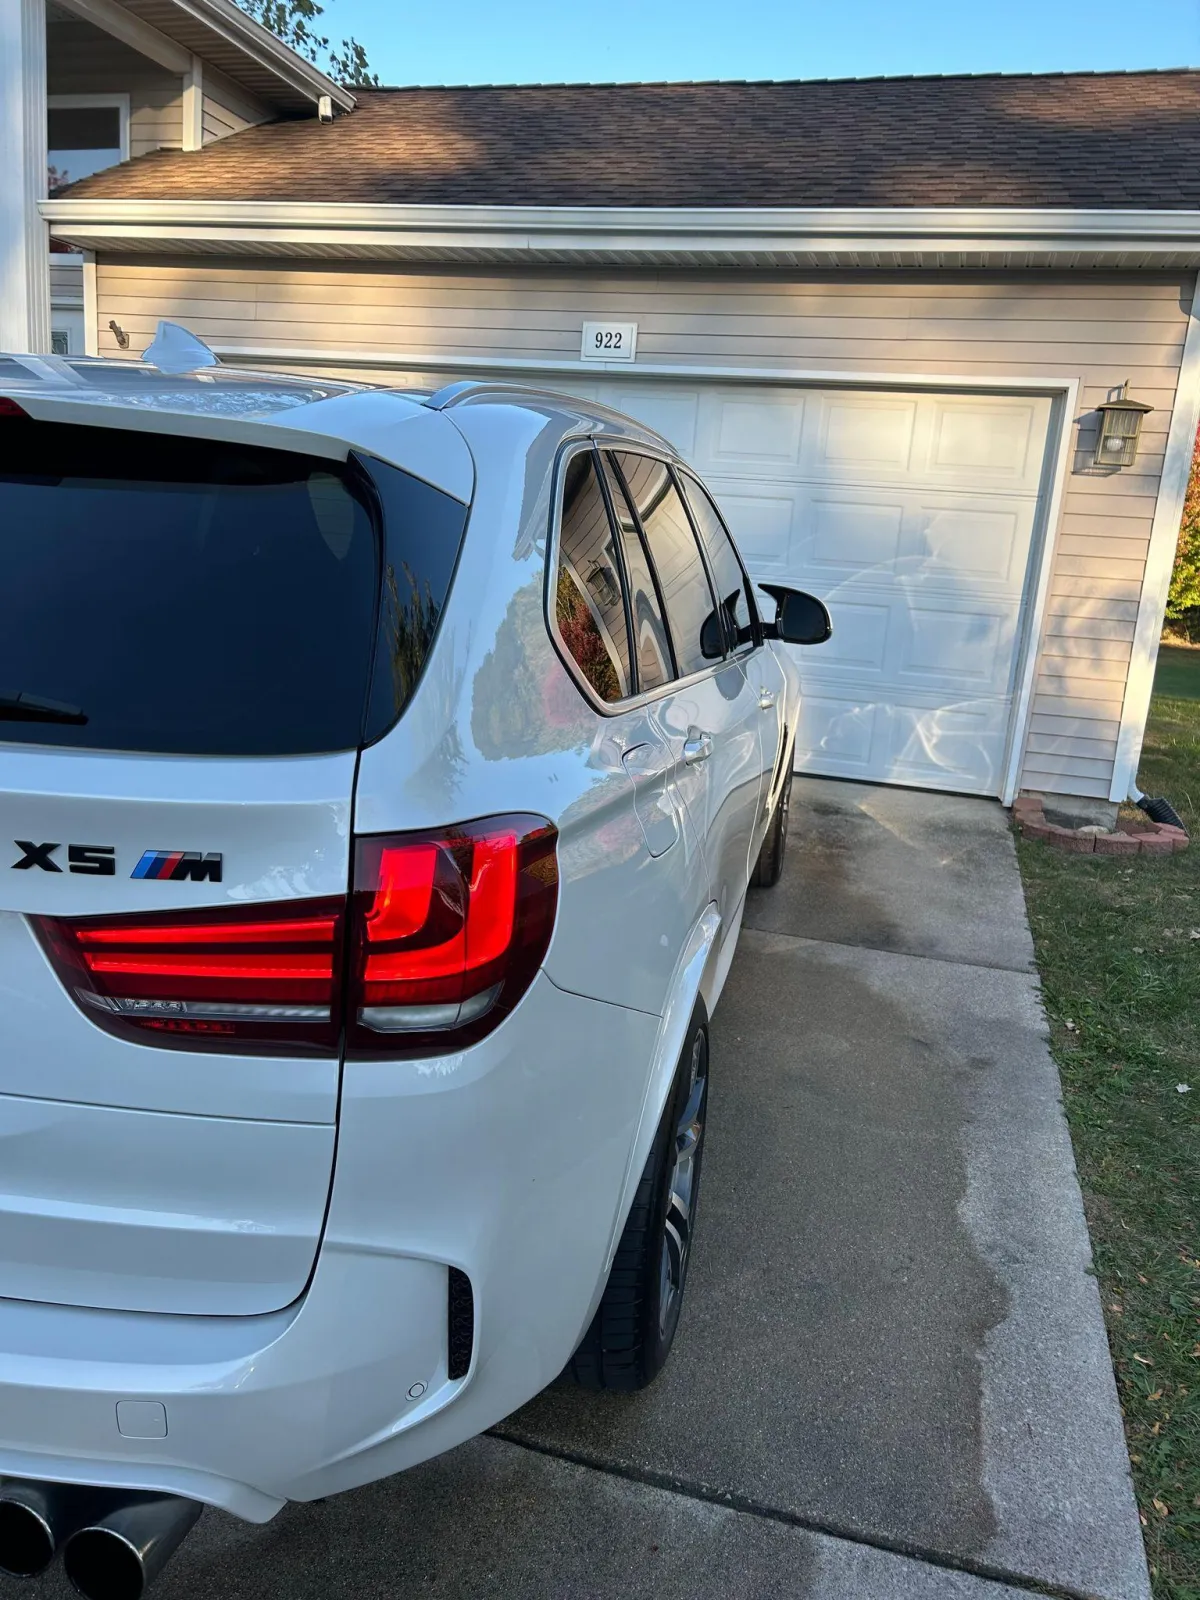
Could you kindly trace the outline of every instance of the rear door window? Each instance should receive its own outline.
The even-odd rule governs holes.
[[[690,521],[666,462],[626,451],[614,454],[643,530],[658,579],[675,652],[678,674],[682,677],[703,670],[725,654],[721,631],[714,621],[715,603]]]
[[[621,481],[610,460],[604,458],[604,467],[617,524],[629,590],[630,607],[634,631],[638,692],[649,692],[662,687],[676,675],[670,640],[663,617],[662,603],[647,553]]]
[[[731,651],[754,643],[756,614],[749,579],[720,515],[706,490],[694,478],[680,473],[680,480],[702,540],[717,590]]]
[[[386,662],[394,683],[372,714],[382,730],[410,692],[444,602],[467,512],[458,502],[378,462],[379,490],[357,468],[288,452],[172,436],[16,420],[0,422],[0,741],[194,755],[277,756],[354,749],[363,739],[384,564],[408,593],[396,646]],[[18,693],[78,709],[75,721],[17,719],[10,704]],[[381,557],[378,506],[397,522],[398,555]]]
[[[569,458],[564,476],[554,603],[556,628],[562,643],[597,696],[608,704],[632,695],[628,630],[614,532],[591,450],[583,450]]]

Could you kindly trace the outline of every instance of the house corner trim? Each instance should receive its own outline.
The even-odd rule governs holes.
[[[1126,800],[1136,779],[1150,703],[1162,627],[1200,416],[1200,277],[1198,273],[1191,304],[1138,608],[1133,647],[1123,702],[1110,800]]]

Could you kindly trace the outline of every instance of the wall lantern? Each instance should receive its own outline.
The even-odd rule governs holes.
[[[1128,379],[1120,388],[1116,398],[1110,399],[1096,407],[1101,419],[1094,460],[1097,467],[1120,467],[1132,466],[1136,459],[1140,431],[1144,416],[1153,410],[1152,406],[1127,398]]]
[[[620,603],[620,592],[615,583],[611,569],[597,559],[593,564],[587,575],[587,582],[590,589],[598,596],[601,606],[607,609],[612,609]]]

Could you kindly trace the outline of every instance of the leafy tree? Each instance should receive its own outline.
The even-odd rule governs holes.
[[[317,30],[326,7],[316,0],[237,0],[240,7],[285,43],[319,67],[338,82],[350,86],[379,86],[380,80],[372,71],[364,46],[351,36],[335,46],[328,37]]]
[[[1192,638],[1200,638],[1200,434],[1198,437],[1184,507],[1174,568],[1167,601],[1166,620],[1171,629]]]

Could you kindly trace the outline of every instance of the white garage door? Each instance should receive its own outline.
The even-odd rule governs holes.
[[[825,647],[799,652],[806,698],[797,744],[797,769],[831,775],[987,794],[1000,792],[1050,414],[1046,398],[648,383],[604,379],[576,389],[639,417],[671,439],[704,476],[727,515],[754,577],[808,589],[827,601],[835,635]]]

